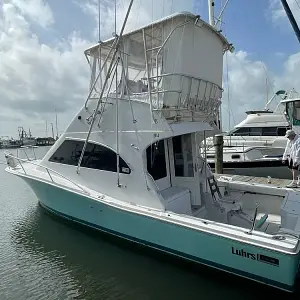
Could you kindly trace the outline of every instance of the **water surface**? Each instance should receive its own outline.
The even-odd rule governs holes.
[[[192,268],[159,256],[134,248],[115,240],[60,220],[46,213],[38,204],[37,198],[28,186],[20,179],[9,174],[4,171],[4,165],[0,165],[0,299],[104,299],[202,299],[262,299],[262,294],[269,297],[285,297],[285,299],[299,299],[299,294],[293,296],[280,291],[228,275],[222,272],[213,272],[205,268]],[[48,148],[42,147],[37,150],[38,156],[43,156]],[[0,162],[4,160],[4,152],[0,150]]]

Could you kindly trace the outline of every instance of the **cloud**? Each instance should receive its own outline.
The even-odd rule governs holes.
[[[271,17],[273,22],[276,26],[280,26],[285,27],[289,21],[285,11],[280,0],[269,0],[269,8],[268,12],[271,11]],[[298,0],[287,0],[287,2],[294,16],[295,20],[299,22],[300,18],[300,1]]]
[[[264,109],[266,102],[279,90],[284,90],[289,91],[294,88],[299,94],[300,90],[300,52],[288,56],[284,63],[283,73],[277,74],[272,73],[262,61],[258,61],[251,59],[251,55],[244,51],[238,51],[235,53],[227,53],[224,58],[224,75],[223,79],[224,83],[223,102],[223,124],[225,128],[232,127],[241,121],[246,117],[245,111],[250,110],[255,110]],[[274,110],[279,102],[279,98],[268,107]],[[229,102],[228,99],[228,90],[229,92]],[[228,69],[228,78],[227,75],[227,67]]]
[[[48,4],[43,0],[11,0],[6,2],[14,5],[14,7],[18,9],[24,17],[25,17],[45,28],[53,24],[54,22],[54,17],[52,12]]]
[[[238,52],[226,54],[224,58],[224,74],[223,78],[224,86],[223,101],[222,110],[223,124],[226,130],[243,120],[246,116],[245,111],[249,110],[262,109],[264,108],[268,98],[269,99],[273,96],[275,92],[282,89],[288,91],[295,89],[297,93],[300,93],[300,52],[290,54],[278,52],[275,54],[283,64],[283,70],[279,74],[275,74],[270,71],[268,67],[263,61],[253,60],[251,54],[244,51],[236,51]],[[268,18],[270,15],[274,26],[279,27],[283,30],[290,30],[290,24],[280,0],[269,0]],[[300,20],[300,9],[297,5],[300,1],[289,0],[287,1],[296,20]],[[268,108],[275,109],[280,99],[278,97]],[[228,81],[227,78],[227,65],[228,67]],[[229,92],[229,101],[228,98],[228,90]]]
[[[238,51],[235,53],[227,53],[224,58],[224,72],[223,79],[224,83],[223,104],[223,124],[226,128],[234,125],[245,117],[245,111],[252,109],[263,109],[266,102],[266,67],[262,61],[253,61],[248,53],[244,51]],[[228,76],[226,75],[228,70]],[[230,122],[228,114],[230,116]]]
[[[63,130],[74,114],[84,102],[88,89],[89,68],[83,54],[83,50],[95,42],[82,37],[76,32],[56,42],[57,36],[51,38],[51,33],[47,30],[54,22],[54,14],[45,0],[8,0],[0,5],[0,13],[2,17],[0,21],[0,47],[1,51],[0,68],[0,100],[1,114],[5,111],[5,116],[12,116],[11,120],[17,117],[18,122],[10,122],[2,120],[0,127],[0,136],[4,134],[15,134],[18,125],[23,125],[27,128],[30,126],[34,135],[43,134],[45,129],[35,125],[53,121],[55,117],[55,110],[59,112],[60,129]],[[135,1],[128,23],[128,30],[144,24],[178,10],[191,9],[193,0],[188,0],[183,4],[178,0],[165,0],[162,6],[160,0],[154,0],[153,4],[147,1]],[[103,38],[109,37],[114,30],[114,8],[113,1],[103,0],[101,8],[102,21],[101,25]],[[85,14],[94,19],[94,27],[97,28],[98,12],[97,1],[93,0],[77,1]],[[117,0],[117,19],[119,27],[124,17],[128,5],[128,1]],[[32,24],[37,24],[47,31],[36,34],[33,30]],[[44,34],[47,39],[51,41],[50,45],[43,44],[40,40],[40,34]],[[73,4],[70,0],[69,5]]]
[[[29,14],[24,12],[17,6],[18,1],[14,0],[10,3],[4,3],[1,8],[3,17],[0,21],[0,47],[1,51],[0,68],[0,102],[1,110],[8,110],[10,115],[21,114],[24,121],[29,126],[38,120],[44,120],[48,118],[54,118],[54,111],[56,110],[63,115],[72,112],[80,107],[87,92],[88,86],[88,74],[89,70],[83,53],[84,49],[92,43],[83,39],[75,32],[66,38],[61,40],[53,48],[40,42],[38,36],[32,32],[29,21],[24,16]],[[0,126],[0,135],[5,133],[8,129]],[[16,128],[12,128],[9,132],[16,131]],[[34,16],[35,12],[31,12],[31,16]]]
[[[0,5],[0,53],[0,135],[16,135],[18,126],[30,127],[34,135],[45,135],[45,121],[48,121],[48,131],[50,122],[55,122],[55,109],[59,114],[59,127],[62,132],[75,113],[84,103],[88,90],[89,69],[83,53],[84,49],[94,43],[96,39],[92,41],[76,32],[57,40],[57,35],[51,36],[55,19],[54,14],[45,0],[8,0]],[[265,79],[267,74],[269,78],[269,96],[278,89],[289,89],[293,87],[297,89],[300,85],[300,69],[299,65],[300,53],[295,53],[286,57],[281,74],[272,74],[264,62],[253,60],[251,55],[245,51],[238,51],[232,54],[228,53],[228,83],[225,68],[223,102],[225,111],[229,109],[227,99],[228,85],[232,115],[231,125],[239,121],[245,116],[244,111],[248,109],[258,109],[263,108],[266,101],[266,94]],[[169,0],[155,0],[151,1],[137,0],[134,4],[127,26],[127,30],[141,26],[175,12],[185,10],[193,10],[193,1]],[[101,0],[101,39],[109,38],[114,30],[114,1]],[[72,0],[81,8],[85,15],[94,21],[95,37],[98,35],[97,30],[98,11],[97,0]],[[129,0],[117,0],[117,13],[118,29],[123,21]],[[49,44],[41,43],[41,34],[49,40]],[[33,22],[41,27],[37,34],[34,30]],[[227,112],[222,116],[226,127]],[[72,2],[68,0],[68,5],[72,8]],[[78,29],[82,26],[79,22]]]
[[[187,0],[183,1],[179,0],[154,0],[150,1],[140,0],[136,0],[133,4],[131,10],[126,26],[125,31],[126,32],[145,25],[176,12],[183,11],[192,11],[194,6],[193,0]],[[101,39],[105,39],[112,36],[112,34],[115,30],[115,1],[105,0],[100,0],[100,13],[101,35]],[[82,1],[78,0],[74,0],[74,3],[81,7],[84,13],[94,18],[95,22],[95,36],[99,36],[99,30],[97,29],[99,25],[99,9],[98,0],[88,0]],[[117,33],[119,33],[127,11],[130,1],[131,0],[116,0],[117,13],[116,14],[116,25]]]
[[[281,85],[287,89],[290,89],[295,88],[298,93],[300,93],[300,52],[299,52],[289,56],[287,60],[284,63],[284,69],[283,73],[279,76],[275,76],[274,79],[274,84],[277,88],[280,84]]]

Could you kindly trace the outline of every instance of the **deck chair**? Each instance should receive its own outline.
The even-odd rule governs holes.
[[[219,205],[222,203],[236,204],[236,202],[238,202],[243,195],[243,194],[239,197],[233,197],[229,195],[222,195],[220,191],[216,180],[214,176],[209,176],[207,179],[213,199],[214,203],[218,205]]]
[[[227,195],[223,196],[220,191],[216,180],[214,176],[209,176],[207,179],[210,189],[213,201],[213,202],[220,210],[220,212],[226,214],[227,221],[229,224],[230,218],[231,216],[235,215],[244,220],[250,223],[254,222],[253,221],[253,218],[242,210],[242,204],[240,200],[243,195],[242,193],[239,197],[233,197],[229,195]]]

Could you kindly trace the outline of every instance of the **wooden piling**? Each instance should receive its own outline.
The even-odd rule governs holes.
[[[219,174],[223,174],[223,135],[219,134],[214,136],[215,157],[215,173]]]

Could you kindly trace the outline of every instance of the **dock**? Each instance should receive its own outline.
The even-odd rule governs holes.
[[[275,187],[280,188],[285,188],[287,184],[291,183],[292,178],[290,179],[284,179],[272,178],[262,177],[246,176],[242,175],[222,174],[214,174],[215,178],[217,179],[221,177],[221,176],[228,177],[232,178],[233,181],[246,182],[244,183],[255,184],[261,184]]]

